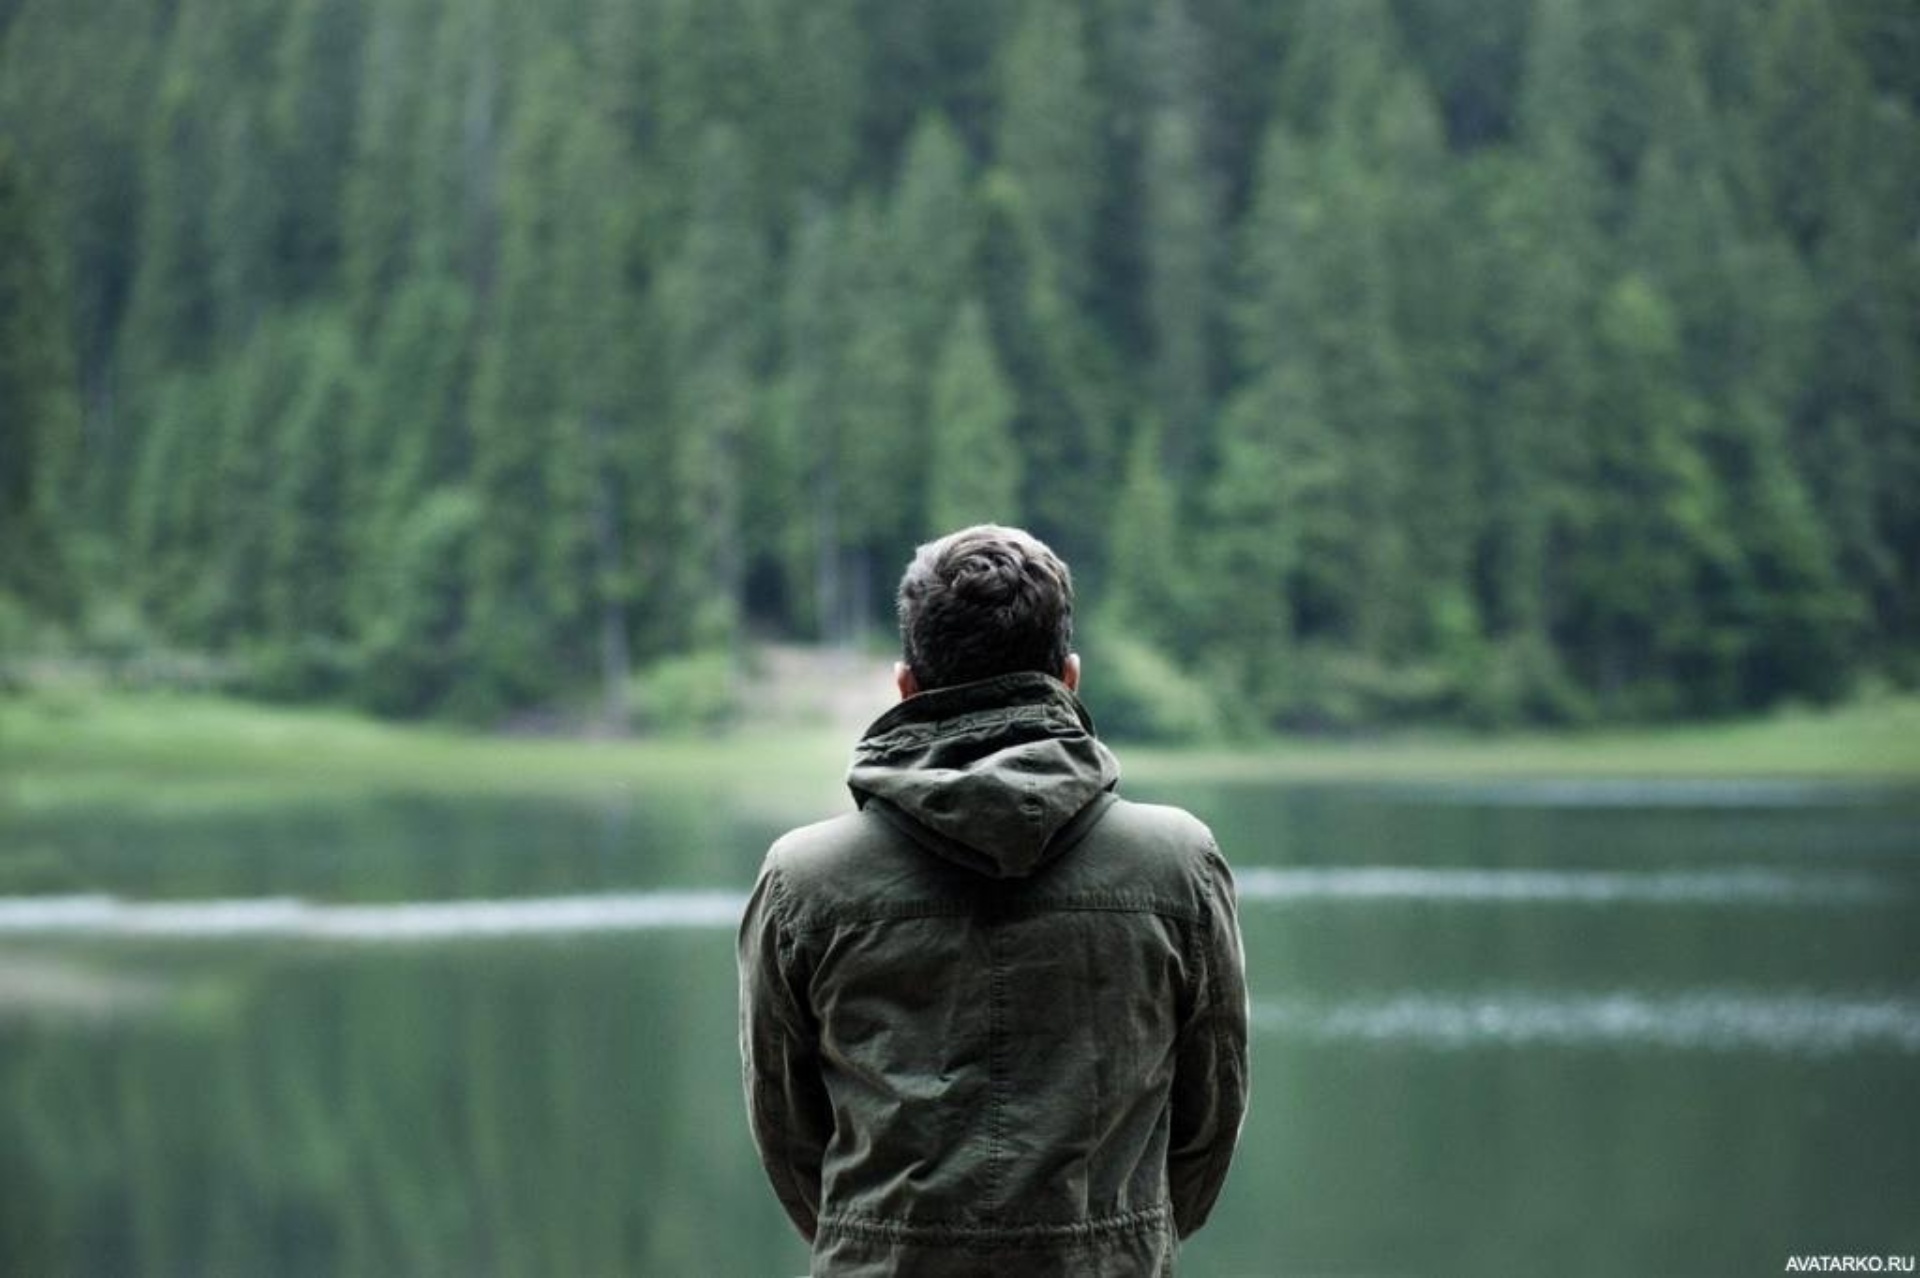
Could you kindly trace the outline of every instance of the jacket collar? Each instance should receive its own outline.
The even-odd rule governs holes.
[[[903,700],[874,721],[856,747],[847,782],[860,807],[879,800],[927,836],[919,840],[946,858],[992,878],[1021,877],[1032,873],[1063,850],[1088,823],[1074,820],[1118,783],[1118,763],[1095,735],[1092,719],[1070,689],[1050,676],[1029,671],[933,690]]]

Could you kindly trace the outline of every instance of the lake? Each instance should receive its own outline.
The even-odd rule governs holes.
[[[807,1265],[752,1157],[739,1095],[731,925],[768,840],[805,814],[648,787],[593,802],[390,797],[206,807],[156,794],[127,805],[0,814],[0,1273],[44,1275],[639,1275],[791,1278]],[[1920,1230],[1920,792],[1897,788],[1680,781],[1220,786],[1127,792],[1185,803],[1212,822],[1238,874],[1253,990],[1255,1096],[1237,1165],[1211,1225],[1182,1252],[1182,1275],[1778,1273],[1798,1254],[1913,1255]]]

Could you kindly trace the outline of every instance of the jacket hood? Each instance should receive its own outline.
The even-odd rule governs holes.
[[[857,745],[847,782],[861,808],[876,798],[911,822],[920,842],[943,857],[991,878],[1028,876],[1073,842],[1064,829],[1117,784],[1120,769],[1111,752],[1095,737],[1092,720],[1071,690],[1054,678],[1039,673],[1018,673],[926,692],[901,701],[872,723]]]

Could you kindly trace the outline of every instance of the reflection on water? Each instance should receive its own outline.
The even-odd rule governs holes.
[[[1509,903],[1670,904],[1761,903],[1789,906],[1857,905],[1899,902],[1905,890],[1897,881],[1863,873],[1792,871],[1745,865],[1714,870],[1582,871],[1464,868],[1434,869],[1400,866],[1288,869],[1252,866],[1236,873],[1241,899],[1250,902],[1366,901],[1388,899],[1441,902]]]
[[[265,937],[317,941],[408,943],[679,928],[734,927],[745,905],[745,893],[714,889],[551,897],[408,901],[366,905],[323,904],[287,897],[141,902],[100,894],[0,899],[0,935],[211,939]],[[1760,903],[1788,906],[1895,904],[1905,889],[1893,879],[1852,872],[1796,872],[1744,866],[1711,871],[1574,871],[1391,867],[1290,869],[1256,866],[1238,870],[1239,895],[1244,904],[1384,900],[1520,904],[1541,902],[1677,904]]]
[[[192,939],[268,938],[350,942],[416,943],[680,928],[734,927],[745,905],[745,894],[725,891],[667,891],[550,898],[515,898],[396,902],[370,905],[318,904],[293,898],[251,898],[203,901],[131,902],[104,895],[0,900],[0,934]]]
[[[804,1253],[760,1180],[739,1109],[731,930],[762,851],[781,823],[750,808],[645,789],[610,804],[396,799],[224,814],[114,810],[0,819],[0,1272],[11,1274],[786,1275],[805,1269]],[[1238,868],[1255,1002],[1255,1100],[1238,1164],[1212,1224],[1185,1252],[1182,1274],[1778,1272],[1787,1255],[1831,1246],[1901,1255],[1920,1248],[1920,1069],[1920,796],[1796,787],[1625,790],[1580,782],[1554,787],[1216,787],[1169,795],[1204,812]]]
[[[1610,777],[1602,778],[1524,778],[1508,780],[1397,784],[1377,791],[1384,800],[1399,798],[1421,803],[1557,808],[1589,807],[1651,809],[1759,809],[1880,805],[1900,799],[1899,787],[1883,783],[1843,783],[1772,778]]]
[[[1920,1054],[1920,998],[1864,998],[1818,993],[1760,994],[1737,990],[1702,990],[1654,996],[1631,991],[1551,994],[1524,990],[1480,995],[1407,994],[1326,1005],[1305,1001],[1271,1000],[1253,1005],[1254,1028],[1316,1043],[1403,1044],[1444,1049],[1536,1046],[1738,1050],[1834,1055],[1872,1048]]]

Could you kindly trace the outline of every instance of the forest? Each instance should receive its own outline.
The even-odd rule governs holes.
[[[544,0],[0,0],[0,642],[15,677],[28,659],[94,660],[256,695],[490,724],[539,706],[595,706],[620,719],[638,687],[717,678],[762,640],[845,646],[885,642],[897,577],[917,542],[977,519],[1028,526],[1074,564],[1096,713],[1145,736],[1441,721],[1496,726],[1712,717],[1920,683],[1920,7],[1891,0]]]

